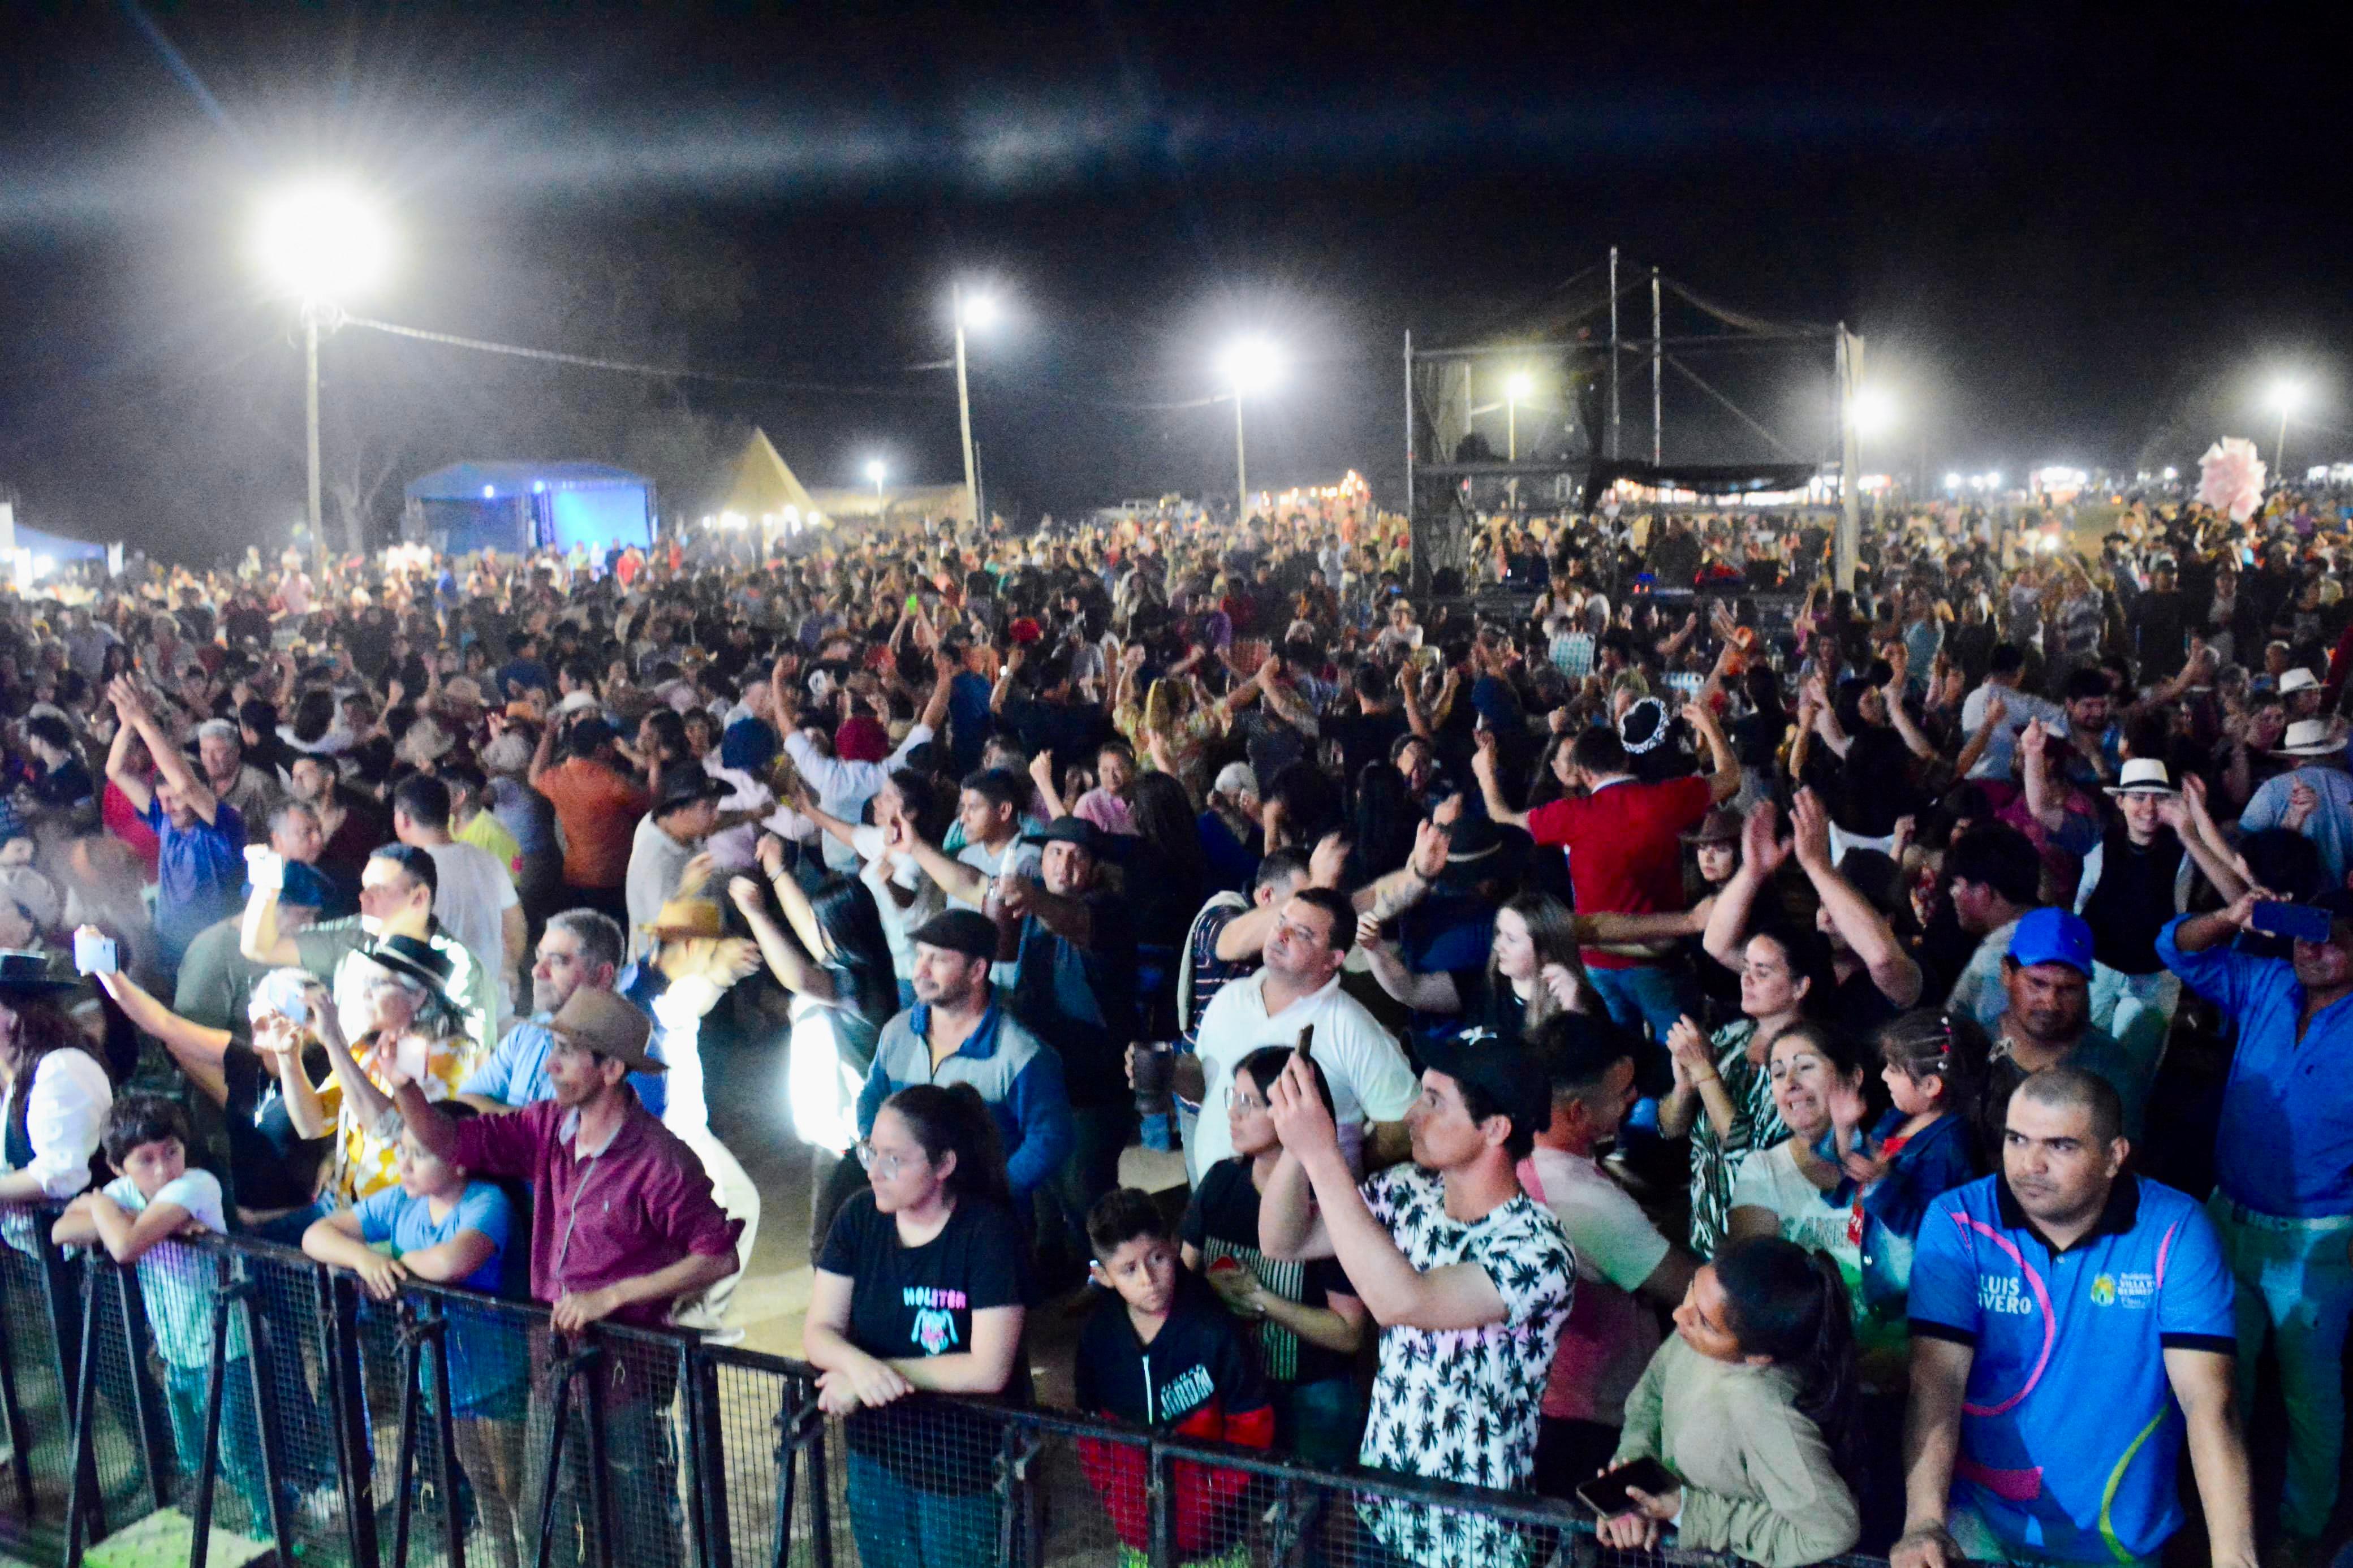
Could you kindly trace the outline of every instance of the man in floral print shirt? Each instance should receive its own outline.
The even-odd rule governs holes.
[[[1276,1258],[1336,1258],[1381,1328],[1379,1361],[1359,1462],[1368,1467],[1494,1489],[1525,1489],[1530,1481],[1542,1395],[1561,1327],[1572,1304],[1574,1254],[1556,1219],[1521,1191],[1513,1172],[1551,1115],[1546,1071],[1523,1049],[1475,1039],[1426,1051],[1421,1096],[1406,1115],[1414,1159],[1356,1185],[1305,1065],[1295,1059],[1267,1094],[1283,1154],[1261,1199],[1261,1250]],[[1426,1505],[1366,1500],[1359,1508],[1366,1526],[1396,1555],[1430,1568],[1519,1568],[1526,1551],[1522,1535],[1488,1516]]]

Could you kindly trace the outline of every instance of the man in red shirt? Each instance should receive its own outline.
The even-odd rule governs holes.
[[[1682,716],[1708,747],[1712,773],[1648,784],[1634,777],[1628,742],[1647,749],[1662,738],[1667,710],[1653,699],[1631,706],[1622,721],[1631,733],[1588,728],[1555,762],[1572,795],[1524,814],[1510,812],[1498,787],[1495,739],[1482,731],[1472,764],[1492,820],[1525,828],[1539,846],[1566,847],[1577,914],[1669,912],[1686,908],[1680,859],[1680,834],[1697,826],[1713,805],[1733,798],[1742,784],[1742,771],[1715,714],[1702,703],[1686,706]],[[1647,1023],[1661,1042],[1685,1011],[1675,971],[1649,955],[1587,947],[1583,961],[1614,1022],[1632,1030]]]

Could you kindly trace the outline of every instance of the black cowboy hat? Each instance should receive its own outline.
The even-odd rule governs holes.
[[[59,969],[47,952],[26,950],[0,950],[0,996],[52,994],[79,988],[81,983],[78,974]]]

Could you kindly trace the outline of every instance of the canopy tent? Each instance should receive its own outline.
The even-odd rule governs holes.
[[[820,510],[762,429],[756,427],[723,483],[723,497],[706,514],[716,518],[737,517],[760,523],[765,535],[790,522],[812,521]]]
[[[109,553],[106,546],[51,534],[19,524],[14,528],[13,548],[28,552],[37,559],[45,557],[60,562],[71,560],[104,560]]]
[[[427,542],[446,553],[467,554],[490,547],[517,554],[542,548],[566,550],[583,544],[594,552],[631,543],[649,548],[653,542],[654,485],[648,478],[610,465],[586,461],[476,461],[456,463],[411,481],[404,489],[408,504],[405,537]]]

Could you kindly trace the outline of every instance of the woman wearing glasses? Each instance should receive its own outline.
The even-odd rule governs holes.
[[[964,1568],[992,1559],[997,1532],[991,1475],[997,1433],[987,1421],[942,1405],[913,1411],[892,1407],[915,1390],[1029,1398],[1029,1382],[1020,1343],[1030,1286],[1028,1230],[1014,1208],[994,1117],[971,1085],[915,1084],[892,1094],[875,1115],[870,1136],[854,1146],[871,1184],[842,1205],[818,1257],[804,1340],[806,1359],[819,1369],[818,1399],[825,1413],[848,1416],[849,1510],[860,1562],[869,1568]]]

